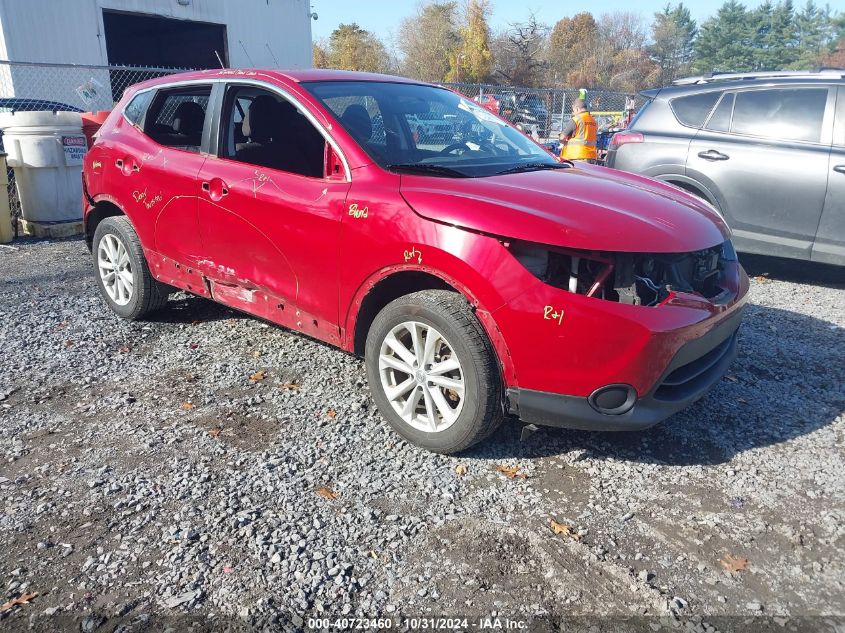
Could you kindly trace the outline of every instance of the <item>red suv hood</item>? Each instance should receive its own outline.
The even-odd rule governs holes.
[[[731,237],[729,229],[713,209],[690,194],[671,186],[632,174],[590,166],[577,168],[536,171],[481,178],[443,178],[409,175],[402,175],[401,192],[408,203],[421,217],[493,235],[539,243],[580,249],[627,252],[690,252],[714,246]]]

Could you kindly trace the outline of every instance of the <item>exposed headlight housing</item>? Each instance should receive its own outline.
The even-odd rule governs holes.
[[[736,261],[736,252],[729,240],[717,246],[688,253],[629,253],[588,251],[562,248],[520,241],[503,242],[516,259],[532,274],[545,283],[557,288],[581,295],[628,304],[650,306],[660,305],[673,291],[692,293],[711,299],[724,292],[721,282],[725,262]]]

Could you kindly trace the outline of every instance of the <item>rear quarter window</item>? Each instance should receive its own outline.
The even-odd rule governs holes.
[[[154,91],[148,90],[135,95],[124,109],[124,116],[132,123],[136,125],[140,125],[152,97]]]
[[[722,92],[716,91],[680,97],[670,100],[670,106],[677,120],[683,125],[689,127],[700,128],[706,119]]]

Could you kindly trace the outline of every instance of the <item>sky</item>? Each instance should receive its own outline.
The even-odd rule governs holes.
[[[374,33],[383,40],[394,39],[402,19],[414,13],[419,0],[311,0],[313,11],[318,14],[318,20],[312,23],[312,36],[315,41],[328,37],[340,23],[356,22],[363,28]],[[490,26],[495,31],[505,28],[511,23],[524,21],[532,9],[540,21],[552,26],[560,18],[586,10],[597,16],[603,13],[618,11],[636,11],[642,14],[647,24],[651,21],[652,15],[666,6],[667,0],[640,0],[634,3],[629,0],[593,0],[588,3],[570,3],[559,0],[493,0],[493,13]],[[704,19],[715,13],[721,4],[721,0],[685,0],[684,4],[689,7],[693,17],[701,23]],[[752,0],[746,4],[760,4],[756,0]]]

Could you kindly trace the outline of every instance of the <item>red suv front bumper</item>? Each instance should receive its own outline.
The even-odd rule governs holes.
[[[725,272],[726,293],[715,303],[694,295],[676,294],[657,307],[634,306],[575,295],[539,282],[492,314],[510,351],[518,384],[509,385],[507,392],[510,412],[528,423],[592,430],[637,430],[652,426],[699,399],[719,381],[737,354],[737,337],[748,290],[748,279],[740,265],[734,261]]]

